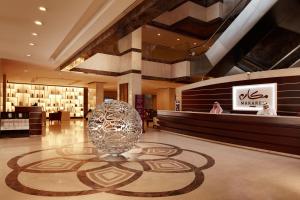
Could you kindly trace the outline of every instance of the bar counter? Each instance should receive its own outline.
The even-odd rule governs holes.
[[[198,137],[217,141],[224,142],[258,148],[294,154],[300,155],[300,117],[278,116],[261,116],[241,114],[213,114],[201,112],[181,111],[173,111],[159,110],[158,113],[159,122],[161,129],[174,132]]]

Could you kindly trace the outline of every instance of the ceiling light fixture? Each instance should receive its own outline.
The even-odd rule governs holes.
[[[38,34],[34,32],[31,34],[34,36],[38,36]]]
[[[157,36],[160,36],[162,34],[158,33],[157,32]]]
[[[180,41],[180,38],[177,38],[177,41]]]
[[[46,7],[42,6],[41,6],[37,8],[39,9],[39,10],[44,12],[47,11]]]
[[[30,57],[31,57],[31,54],[28,54],[25,56]]]
[[[35,43],[29,43],[30,46],[35,46]]]
[[[43,24],[41,21],[37,20],[35,20],[34,23],[39,26],[42,26]]]
[[[192,44],[197,45],[197,43],[195,42]]]

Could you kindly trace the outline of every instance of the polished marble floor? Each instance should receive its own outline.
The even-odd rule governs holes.
[[[263,151],[216,143],[153,129],[148,129],[134,149],[123,155],[128,159],[115,161],[106,160],[105,155],[99,154],[93,146],[88,141],[86,126],[86,122],[82,120],[73,120],[60,124],[46,125],[43,136],[32,136],[28,138],[13,138],[0,139],[0,199],[18,200],[69,199],[103,199],[107,200],[132,199],[155,199],[186,200],[215,199],[219,200],[269,199],[295,200],[300,199],[300,157],[296,156]]]

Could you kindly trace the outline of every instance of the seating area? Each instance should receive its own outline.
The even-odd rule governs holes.
[[[61,111],[57,111],[59,112],[49,113],[49,121],[50,125],[53,121],[58,121],[56,122],[61,123],[62,116],[62,112]]]

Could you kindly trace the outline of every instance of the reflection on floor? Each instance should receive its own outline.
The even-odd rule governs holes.
[[[12,199],[16,200],[31,199],[49,199],[54,197],[61,199],[103,199],[107,200],[128,199],[147,199],[151,197],[155,199],[187,199],[191,200],[208,199],[300,199],[300,158],[296,156],[291,157],[278,155],[204,141],[166,132],[148,129],[134,149],[124,154],[127,160],[119,161],[109,161],[88,142],[86,122],[82,120],[72,120],[61,124],[47,125],[43,136],[32,136],[28,138],[0,139],[0,180],[0,199]]]

